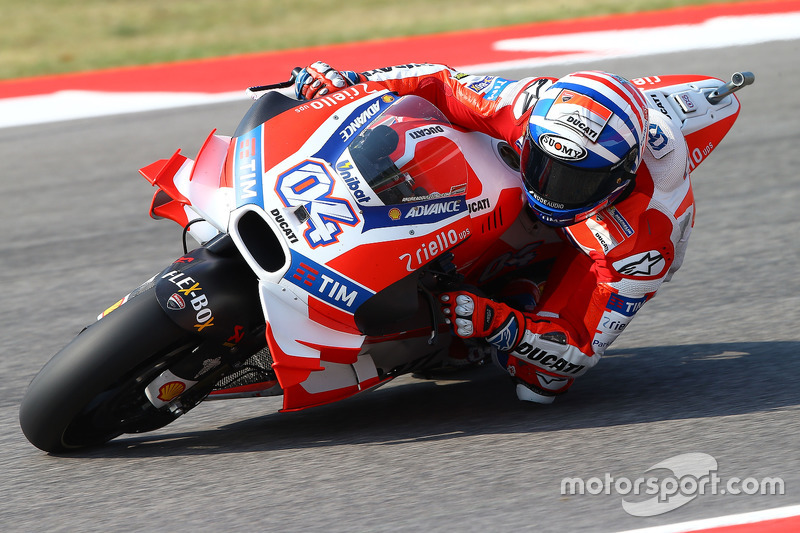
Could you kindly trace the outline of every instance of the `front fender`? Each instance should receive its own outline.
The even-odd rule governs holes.
[[[259,299],[258,280],[236,249],[228,235],[223,235],[177,259],[158,275],[156,282],[156,298],[168,317],[180,327],[212,340],[237,343],[242,334],[264,324],[264,318]]]

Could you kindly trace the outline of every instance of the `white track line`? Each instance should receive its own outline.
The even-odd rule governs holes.
[[[625,531],[618,533],[676,533],[694,531],[747,524],[751,524],[765,521],[786,518],[800,515],[800,504],[790,506],[746,513],[722,516],[713,518],[690,521],[685,522]]]

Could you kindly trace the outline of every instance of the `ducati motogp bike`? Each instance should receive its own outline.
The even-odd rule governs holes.
[[[537,222],[527,208],[516,151],[503,141],[452,125],[432,103],[417,96],[399,96],[372,82],[361,83],[309,101],[294,100],[293,81],[249,89],[255,100],[231,137],[211,133],[193,160],[178,152],[139,171],[156,188],[150,208],[152,218],[174,220],[199,244],[107,309],[50,360],[32,380],[20,406],[20,427],[33,446],[54,453],[101,444],[123,434],[144,432],[162,428],[204,400],[283,395],[283,411],[293,411],[334,402],[378,387],[398,376],[454,364],[479,364],[487,359],[480,346],[461,346],[462,358],[436,303],[438,293],[455,284],[468,284],[491,296],[528,266],[552,255],[548,250],[562,243],[555,231]],[[733,92],[754,81],[751,73],[736,73],[728,83],[706,76],[654,76],[632,80],[647,98],[652,112],[661,112],[681,127],[688,145],[692,169],[711,153],[735,122],[741,105]],[[658,149],[659,131],[649,131],[649,142]]]

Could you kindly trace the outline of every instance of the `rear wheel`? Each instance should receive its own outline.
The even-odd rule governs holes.
[[[199,338],[180,328],[167,317],[156,299],[154,289],[149,288],[83,331],[47,363],[31,382],[20,406],[20,424],[24,434],[33,445],[47,452],[55,452],[101,444],[123,433],[150,431],[165,426],[180,415],[165,408],[156,409],[144,394],[145,387],[169,365],[186,356],[201,343]]]

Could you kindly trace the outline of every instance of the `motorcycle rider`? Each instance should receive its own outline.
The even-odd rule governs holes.
[[[687,146],[680,129],[654,107],[651,114],[643,94],[629,81],[617,75],[595,71],[576,72],[561,78],[533,77],[516,80],[461,73],[446,66],[434,64],[407,64],[363,72],[339,71],[322,62],[315,62],[298,73],[295,88],[298,99],[310,99],[369,79],[401,95],[414,94],[430,100],[454,124],[501,139],[513,146],[520,156],[520,168],[529,206],[540,222],[553,228],[564,242],[540,298],[534,286],[535,307],[524,311],[463,289],[441,294],[442,311],[452,322],[455,334],[462,338],[483,338],[496,349],[496,361],[513,377],[518,399],[550,404],[556,396],[565,393],[577,377],[593,367],[641,307],[681,265],[694,221],[695,206],[689,174]]]

